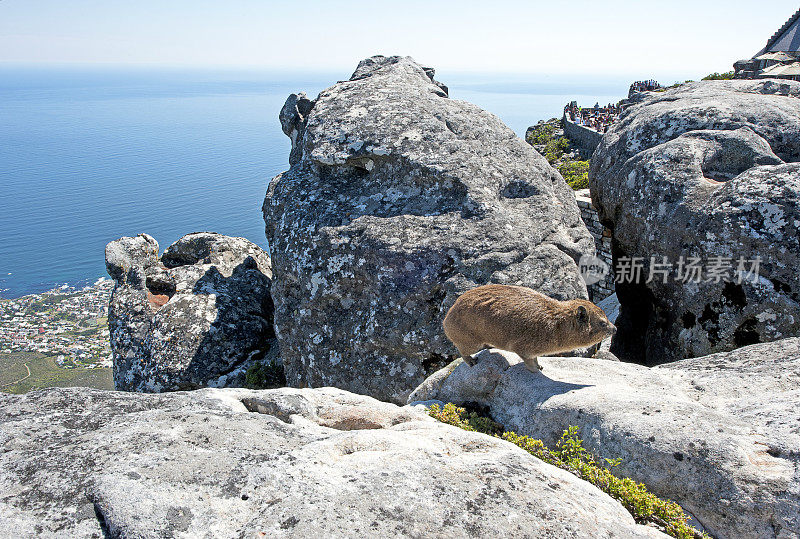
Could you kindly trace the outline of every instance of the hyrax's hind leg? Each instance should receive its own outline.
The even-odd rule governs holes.
[[[469,366],[474,366],[475,361],[471,356],[484,348],[484,342],[469,330],[469,326],[465,325],[458,312],[453,313],[455,309],[451,309],[448,313],[443,323],[444,332],[450,341],[455,345],[463,359]]]

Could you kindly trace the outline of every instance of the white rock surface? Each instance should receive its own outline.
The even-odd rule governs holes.
[[[576,424],[589,450],[602,457],[621,458],[620,473],[645,483],[655,494],[675,500],[691,512],[705,528],[718,537],[798,537],[800,533],[800,339],[794,338],[652,368],[597,359],[539,358],[544,371],[534,374],[527,370],[516,355],[496,350],[480,352],[476,367],[456,363],[449,376],[445,369],[435,374],[410,395],[410,401],[434,399],[456,403],[473,402],[490,408],[492,417],[510,430],[554,443],[566,427]]]
[[[0,395],[0,534],[4,537],[264,537],[604,537],[662,537],[661,532],[636,524],[625,508],[592,485],[535,458],[510,443],[439,423],[420,411],[333,389],[252,391],[241,389],[205,389],[186,393],[142,394],[71,388],[45,390],[21,396]]]

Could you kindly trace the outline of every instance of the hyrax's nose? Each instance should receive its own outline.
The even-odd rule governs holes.
[[[612,336],[616,334],[617,332],[617,327],[612,324],[610,326],[610,332]]]

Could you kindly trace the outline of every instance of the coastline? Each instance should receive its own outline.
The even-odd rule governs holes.
[[[107,324],[108,302],[114,282],[108,278],[99,278],[92,285],[79,288],[65,284],[38,294],[32,294],[10,299],[0,299],[0,391],[22,392],[39,387],[49,387],[57,382],[81,377],[80,373],[91,371],[105,371],[93,377],[92,384],[109,385],[112,361]],[[31,370],[35,370],[35,376],[24,386],[19,385],[32,376]]]
[[[0,299],[16,299],[32,293],[43,293],[65,283],[78,288],[92,284],[92,277],[105,275],[102,250],[109,241],[147,231],[166,245],[193,231],[211,231],[234,237],[244,237],[265,248],[264,224],[259,206],[251,201],[263,199],[269,179],[285,170],[290,142],[281,130],[278,115],[288,95],[301,89],[313,97],[333,81],[350,76],[351,65],[329,73],[252,72],[235,77],[228,73],[189,73],[63,69],[56,73],[43,68],[34,73],[6,69],[0,94],[5,120],[0,130],[6,144],[0,150],[4,168],[0,175],[8,199],[14,201],[0,216],[0,233],[6,239],[0,250]],[[445,69],[453,100],[465,100],[496,115],[522,139],[528,125],[559,115],[566,101],[604,102],[625,97],[630,79],[622,76],[597,81],[576,73],[555,77],[533,73],[452,73]],[[50,188],[57,177],[59,190]],[[45,227],[40,215],[48,215]]]
[[[51,294],[66,291],[73,293],[84,291],[96,285],[98,281],[109,280],[108,276],[102,275],[91,278],[84,278],[76,280],[72,280],[39,286],[33,285],[29,287],[35,289],[22,294],[6,295],[12,288],[0,288],[0,302],[12,300],[21,300],[27,297],[32,296]]]

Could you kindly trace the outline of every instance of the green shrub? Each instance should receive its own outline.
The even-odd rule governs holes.
[[[538,124],[528,133],[527,140],[528,143],[533,145],[538,144],[546,144],[552,139],[555,131],[555,125],[551,124]]]
[[[577,190],[584,189],[589,187],[588,178],[588,174],[590,163],[589,159],[585,161],[577,160],[561,163],[557,168],[566,181],[573,190]]]
[[[503,426],[489,418],[480,416],[475,412],[467,412],[466,409],[457,407],[451,403],[446,405],[440,411],[438,405],[433,405],[429,410],[429,415],[445,423],[456,426],[468,431],[474,431],[492,435],[499,435],[503,433]]]
[[[558,139],[553,138],[547,141],[545,145],[544,152],[545,157],[552,166],[558,159],[560,159],[569,148],[569,141],[566,137],[556,138]]]
[[[721,73],[715,72],[703,78],[702,80],[730,80],[734,78],[734,71],[728,71],[730,72]]]
[[[655,90],[653,91],[656,92],[665,92],[668,90],[672,89],[677,88],[683,85],[685,83],[678,82],[676,81],[675,83],[671,85],[666,87],[662,87]]]
[[[659,498],[647,490],[645,486],[630,479],[614,475],[612,470],[621,463],[621,459],[598,459],[587,450],[578,436],[579,428],[571,425],[562,434],[554,449],[547,448],[541,440],[519,435],[513,432],[503,432],[502,426],[488,418],[481,418],[474,412],[468,413],[465,409],[448,402],[442,409],[437,405],[430,406],[429,415],[442,422],[470,431],[475,431],[494,436],[515,444],[539,459],[563,469],[593,484],[620,502],[634,517],[638,523],[654,523],[662,527],[670,535],[680,539],[707,538],[708,536],[687,525],[688,517],[677,503]]]
[[[270,362],[255,361],[247,370],[245,376],[245,383],[248,388],[253,389],[269,389],[287,386],[283,366],[274,361]]]

